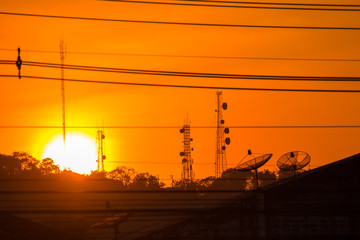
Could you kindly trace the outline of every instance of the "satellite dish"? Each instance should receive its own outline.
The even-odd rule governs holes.
[[[277,165],[281,170],[286,171],[293,171],[296,175],[296,171],[301,169],[308,165],[310,162],[311,158],[309,154],[305,152],[301,151],[292,151],[294,152],[289,152],[283,155],[278,159],[277,164]]]
[[[239,163],[235,168],[236,170],[241,171],[248,171],[255,170],[259,168],[265,164],[272,156],[272,154],[267,154],[257,157],[253,157],[253,155],[246,155],[251,157],[250,158],[250,159],[243,163]]]
[[[256,176],[257,189],[259,187],[258,180],[258,174],[257,169],[264,165],[272,156],[274,154],[266,154],[256,157],[253,155],[251,150],[248,150],[248,154],[244,157],[234,169],[238,171],[250,171],[255,170]],[[242,161],[246,158],[248,158],[250,159],[244,162]]]
[[[224,124],[226,122],[223,120],[221,120],[221,124]]]
[[[184,156],[185,154],[185,152],[180,152],[180,156]]]
[[[222,106],[223,109],[226,110],[227,110],[228,106],[227,103],[223,103]]]
[[[224,150],[226,150],[226,146],[222,146],[222,150],[226,151]]]
[[[128,217],[132,214],[129,212],[123,212],[115,214],[112,216],[104,218],[102,221],[97,222],[90,227],[94,228],[105,228],[118,226],[121,223],[128,219]]]
[[[91,225],[91,228],[113,228],[115,231],[115,239],[119,238],[117,237],[119,233],[119,225],[128,219],[132,212],[128,211],[127,212],[123,212],[117,213],[109,217],[107,217],[102,220]]]
[[[230,143],[230,138],[226,138],[225,141],[225,142],[228,146]]]
[[[186,157],[185,159],[184,157],[182,160],[182,163],[186,163],[187,161]]]
[[[180,133],[184,133],[185,129],[183,127],[181,130],[180,128]]]
[[[229,128],[225,128],[224,131],[225,134],[229,134]]]

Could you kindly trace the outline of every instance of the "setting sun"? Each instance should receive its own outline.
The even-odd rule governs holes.
[[[66,169],[68,168],[72,171],[83,174],[89,174],[92,170],[96,170],[96,147],[95,140],[89,136],[78,132],[66,133],[66,144],[64,148],[64,145],[62,135],[56,135],[45,147],[43,153],[42,158],[52,158],[55,163],[59,165],[61,169]]]

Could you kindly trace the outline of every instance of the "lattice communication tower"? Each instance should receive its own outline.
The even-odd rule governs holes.
[[[106,158],[106,157],[104,153],[104,141],[105,137],[104,132],[103,130],[98,130],[97,133],[96,143],[97,151],[97,171],[99,172],[103,172],[105,171],[104,166],[104,161]]]
[[[230,138],[225,138],[225,134],[229,134],[229,128],[224,127],[225,121],[222,115],[222,110],[227,110],[228,106],[227,103],[223,103],[222,100],[222,93],[223,92],[220,91],[216,92],[217,98],[217,108],[215,111],[217,115],[216,116],[217,120],[216,137],[216,143],[215,164],[215,177],[217,178],[221,177],[222,173],[227,170],[226,148],[225,144],[226,145],[230,145]]]
[[[183,134],[183,137],[184,151],[180,152],[180,156],[182,157],[182,175],[181,173],[182,180],[187,181],[193,181],[194,177],[193,164],[193,160],[191,156],[191,152],[193,151],[193,148],[191,148],[191,143],[193,140],[190,136],[190,125],[191,124],[187,123],[180,129],[180,133]]]

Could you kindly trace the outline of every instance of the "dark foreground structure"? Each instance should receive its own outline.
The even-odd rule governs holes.
[[[9,180],[0,182],[0,240],[111,240],[116,239],[137,240],[225,240],[229,239],[248,240],[263,240],[360,239],[360,153],[342,160],[271,184],[254,191],[175,191],[171,190],[149,191],[127,191],[119,190],[116,184],[110,181],[74,181],[68,182],[60,180],[38,181]]]
[[[255,192],[248,192],[235,197],[222,206],[215,209],[205,211],[197,216],[139,238],[140,240],[201,239],[207,240],[242,239],[286,240],[293,239],[360,239],[360,153],[345,159],[292,177],[260,189]]]

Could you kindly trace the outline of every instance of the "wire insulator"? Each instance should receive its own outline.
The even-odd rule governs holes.
[[[16,65],[18,69],[18,78],[21,79],[21,68],[22,62],[20,54],[20,46],[18,49],[18,55],[16,63]]]

